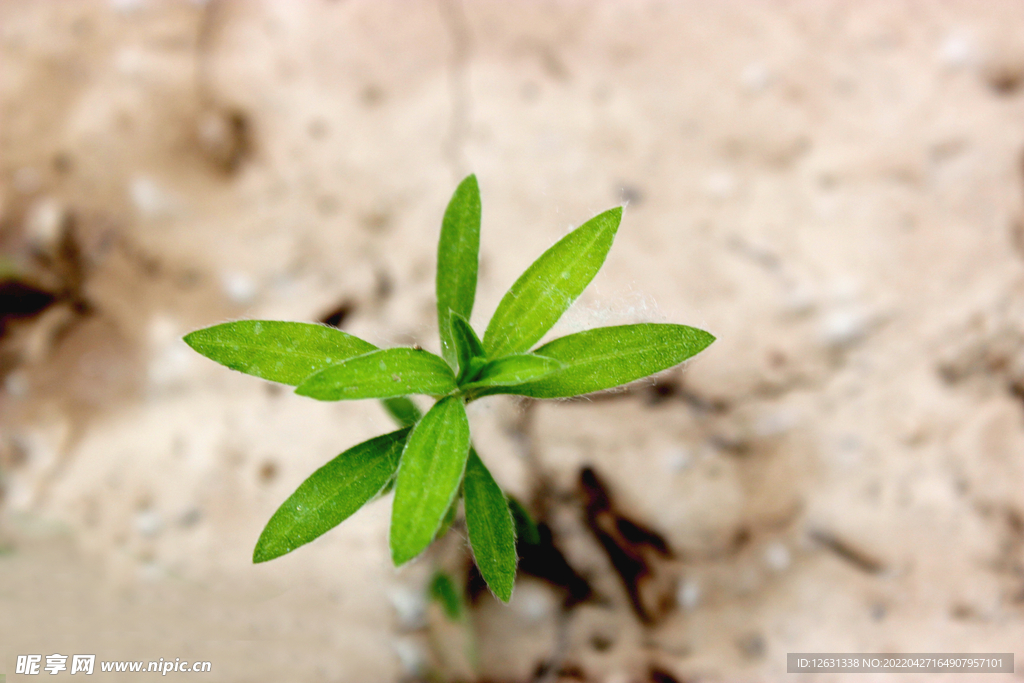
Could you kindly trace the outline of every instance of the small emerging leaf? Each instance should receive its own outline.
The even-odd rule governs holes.
[[[400,454],[410,430],[402,429],[361,443],[345,451],[312,474],[280,507],[271,518],[261,534],[254,551],[253,562],[260,563],[279,557],[313,540],[344,521],[378,493],[390,479],[398,466]]]
[[[415,557],[427,547],[435,536],[457,492],[462,479],[469,450],[469,426],[464,405],[460,397],[451,396],[439,400],[414,428],[406,442],[397,476],[390,532],[390,546],[394,565],[399,566]]]
[[[269,380],[291,385],[298,385],[307,377],[329,366],[377,350],[374,345],[337,329],[318,324],[277,321],[248,320],[221,324],[195,331],[185,336],[184,341],[197,352],[232,369]]]
[[[458,372],[458,381],[464,381],[469,375],[473,359],[483,358],[485,354],[481,342],[474,331],[464,317],[453,311],[451,315],[451,327],[452,339],[456,353]]]
[[[549,249],[526,270],[503,297],[486,330],[483,342],[489,357],[494,358],[526,351],[552,327],[592,280],[604,262],[621,220],[622,208],[617,207],[596,216],[563,238]]]
[[[451,576],[445,572],[439,571],[434,574],[429,586],[429,596],[440,604],[449,620],[454,621],[461,620],[463,612],[463,600]]]
[[[464,487],[465,513],[468,533],[476,564],[490,589],[503,602],[509,602],[513,590],[517,560],[515,530],[508,503],[500,488],[474,450],[470,449],[469,459],[466,468]]]
[[[443,218],[438,250],[436,282],[437,312],[442,355],[452,368],[456,367],[456,353],[449,324],[449,312],[453,311],[468,320],[471,316],[476,290],[479,255],[479,235],[481,219],[481,204],[477,179],[471,174],[461,182],[450,201]]]
[[[422,418],[422,413],[413,401],[406,396],[401,396],[382,399],[381,402],[385,409],[393,420],[401,427],[411,427]]]
[[[560,370],[564,366],[558,361],[547,357],[531,354],[516,354],[493,360],[483,367],[476,381],[463,387],[464,390],[483,387],[513,386],[541,379]]]
[[[303,381],[296,389],[297,394],[327,401],[354,399],[397,397],[412,394],[442,395],[456,389],[455,377],[451,369],[441,358],[426,351],[408,348],[394,348],[370,352],[327,368]]]
[[[705,331],[684,325],[652,323],[599,328],[556,339],[537,349],[534,353],[559,360],[565,367],[544,379],[489,393],[511,393],[538,398],[557,398],[570,397],[616,387],[650,375],[678,364],[709,346],[716,338]]]

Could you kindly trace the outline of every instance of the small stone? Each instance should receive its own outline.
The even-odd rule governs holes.
[[[773,571],[778,572],[782,572],[788,569],[791,565],[792,560],[790,551],[782,542],[773,542],[768,545],[764,552],[764,561],[766,566]]]
[[[551,592],[543,585],[533,582],[526,582],[518,586],[509,605],[516,613],[530,623],[538,623],[552,616],[556,606]]]
[[[426,672],[428,663],[427,656],[422,647],[419,643],[411,638],[401,638],[393,641],[392,645],[399,660],[401,667],[408,676],[417,677],[421,676]]]
[[[133,205],[140,215],[147,219],[153,220],[169,217],[174,211],[174,203],[170,196],[151,179],[147,176],[136,176],[129,182],[129,196]]]
[[[709,195],[717,199],[726,199],[732,197],[736,192],[738,188],[738,183],[734,175],[727,171],[718,171],[708,176],[705,184],[705,188]]]
[[[695,579],[687,578],[682,581],[679,586],[676,597],[677,604],[685,611],[692,611],[698,607],[701,601],[702,593],[699,583]]]
[[[180,329],[174,320],[164,315],[156,315],[150,323],[148,333],[152,351],[147,369],[147,374],[150,386],[154,388],[167,388],[180,382],[187,374],[193,363],[194,354],[181,339]]]
[[[125,14],[134,12],[144,7],[146,0],[110,0],[110,4],[112,9],[118,12]]]
[[[951,68],[960,68],[978,63],[978,50],[973,40],[968,36],[962,33],[952,33],[945,38],[939,47],[937,55],[940,62],[945,66]]]
[[[38,251],[50,252],[54,250],[61,237],[66,215],[64,208],[58,201],[51,197],[46,197],[35,202],[28,210],[25,221],[25,231],[29,244]]]
[[[742,70],[740,78],[741,85],[747,91],[753,93],[757,93],[764,90],[771,84],[773,77],[767,66],[760,62],[754,62],[749,64]]]
[[[796,414],[788,410],[778,410],[758,420],[754,426],[754,432],[756,436],[764,438],[769,437],[778,436],[790,431],[798,424],[798,418]]]
[[[221,280],[222,288],[226,296],[234,303],[242,305],[251,303],[255,297],[257,292],[257,286],[253,279],[244,273],[236,272],[228,272],[221,275]]]
[[[150,509],[146,509],[137,514],[135,520],[135,526],[137,531],[144,537],[153,537],[159,534],[163,530],[164,524],[162,517],[156,510]]]
[[[178,519],[178,524],[183,528],[190,528],[196,525],[201,521],[203,514],[201,509],[197,507],[192,507],[183,512]]]
[[[813,311],[817,303],[814,292],[811,288],[804,286],[795,286],[788,289],[785,294],[781,306],[783,313],[794,316],[800,316],[805,315]]]
[[[690,450],[683,447],[674,447],[666,450],[662,455],[662,461],[666,469],[672,473],[679,473],[689,468],[693,462],[693,456]]]
[[[825,346],[837,349],[850,347],[863,340],[869,331],[870,321],[866,315],[856,310],[835,310],[828,313],[822,322],[821,331],[822,342]]]
[[[401,585],[392,588],[388,593],[388,597],[399,621],[401,628],[405,630],[416,630],[426,625],[426,600],[422,591],[414,589],[408,586]]]

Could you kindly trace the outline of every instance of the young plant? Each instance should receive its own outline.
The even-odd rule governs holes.
[[[195,351],[232,369],[296,387],[296,393],[322,401],[379,398],[402,428],[353,446],[312,474],[272,516],[256,544],[253,560],[257,563],[277,558],[321,536],[393,485],[394,491],[389,543],[393,562],[397,567],[420,555],[450,524],[461,496],[473,558],[488,586],[504,602],[511,598],[517,562],[514,519],[508,500],[471,444],[465,404],[488,395],[513,394],[540,399],[571,397],[620,386],[676,365],[707,347],[715,339],[710,333],[686,325],[648,323],[599,328],[561,337],[533,348],[584,290],[603,264],[621,220],[621,206],[599,214],[558,241],[521,275],[501,300],[481,339],[470,325],[477,280],[481,205],[477,180],[472,174],[458,186],[443,217],[438,250],[436,289],[441,357],[415,347],[382,349],[335,328],[309,323],[241,320],[194,331],[184,339]],[[436,401],[424,416],[407,397],[418,393]]]

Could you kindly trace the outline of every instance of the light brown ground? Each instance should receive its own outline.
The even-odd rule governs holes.
[[[342,303],[351,307],[344,329],[376,343],[437,345],[432,293],[434,251],[441,212],[457,180],[472,170],[481,180],[484,208],[481,275],[474,323],[481,326],[517,273],[565,231],[613,204],[630,202],[606,268],[555,332],[640,319],[687,322],[719,337],[706,353],[660,380],[611,399],[523,407],[496,398],[473,405],[474,440],[503,485],[528,499],[546,480],[550,522],[560,548],[604,597],[561,615],[553,588],[527,577],[507,609],[483,599],[472,617],[480,677],[524,682],[554,656],[565,675],[612,683],[649,680],[652,666],[683,680],[784,680],[788,652],[1021,652],[1024,632],[1024,244],[1021,211],[1024,128],[1024,9],[1016,2],[360,2],[218,1],[0,2],[0,239],[6,259],[42,279],[55,277],[29,258],[55,249],[62,226],[72,219],[84,264],[85,316],[64,304],[9,330],[0,364],[0,475],[3,483],[0,666],[12,682],[16,654],[95,653],[101,659],[202,659],[214,662],[210,681],[390,681],[425,672],[466,680],[465,637],[422,603],[422,586],[433,565],[461,567],[459,536],[408,570],[394,571],[386,559],[388,501],[379,501],[308,548],[264,566],[248,563],[254,540],[276,506],[324,460],[389,425],[376,403],[316,404],[204,361],[179,340],[190,329],[233,318],[318,319]],[[677,554],[655,568],[671,610],[655,627],[641,627],[572,495],[583,463],[597,468],[623,510],[664,535]]]

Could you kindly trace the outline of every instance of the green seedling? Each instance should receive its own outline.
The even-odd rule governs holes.
[[[195,351],[232,369],[296,387],[295,393],[323,401],[378,398],[402,428],[353,446],[312,474],[272,516],[256,544],[253,560],[258,563],[277,558],[319,537],[383,492],[394,489],[389,543],[396,567],[418,556],[452,524],[461,497],[473,557],[490,590],[504,602],[510,600],[516,571],[516,521],[526,513],[507,498],[472,445],[465,404],[489,395],[512,394],[539,399],[566,398],[617,387],[676,365],[707,347],[715,338],[707,332],[685,325],[648,323],[597,328],[536,345],[584,290],[603,264],[621,220],[621,206],[599,214],[564,237],[537,259],[504,294],[481,339],[470,325],[477,281],[481,205],[477,180],[472,174],[458,186],[443,217],[438,252],[436,287],[441,356],[416,348],[382,349],[335,328],[309,323],[253,320],[225,323],[193,332],[184,339]],[[427,395],[436,401],[423,416],[408,395]]]

